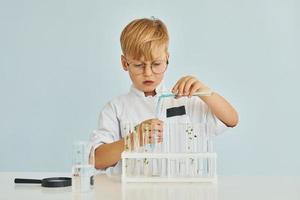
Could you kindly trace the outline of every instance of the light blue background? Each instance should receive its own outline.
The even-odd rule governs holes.
[[[155,16],[162,19],[168,26],[171,38],[170,49],[170,65],[166,75],[166,84],[170,87],[183,75],[192,74],[228,99],[240,113],[240,123],[237,127],[216,138],[216,148],[219,156],[218,174],[223,175],[300,175],[299,143],[300,139],[299,123],[300,109],[299,81],[300,23],[300,3],[296,0],[237,0],[163,1],[159,0],[147,1],[95,1],[52,0],[47,1],[33,0],[24,1],[10,0],[0,0],[0,171],[69,171],[71,166],[71,147],[74,140],[87,139],[93,129],[97,127],[98,113],[107,101],[128,91],[130,84],[129,76],[121,69],[119,36],[125,25],[135,18]]]

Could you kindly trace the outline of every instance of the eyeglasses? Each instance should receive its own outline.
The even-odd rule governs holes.
[[[157,61],[153,61],[150,66],[151,66],[151,69],[154,74],[160,74],[165,72],[168,64],[169,64],[168,60],[155,60]],[[125,58],[127,62],[128,67],[129,65],[130,70],[133,74],[138,75],[144,73],[144,71],[147,65],[146,63],[138,62],[133,62],[129,63],[127,59],[128,58]]]

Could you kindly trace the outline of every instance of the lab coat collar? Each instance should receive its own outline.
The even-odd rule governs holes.
[[[145,92],[141,91],[138,89],[132,84],[130,89],[130,93],[131,93],[144,98],[147,98],[144,93]],[[160,96],[158,95],[166,91],[165,84],[164,86],[164,81],[161,81],[161,82],[157,87],[155,90],[156,91],[156,95],[153,97]],[[151,97],[153,96],[149,96],[147,97]]]

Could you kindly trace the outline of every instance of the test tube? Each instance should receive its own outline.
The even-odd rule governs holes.
[[[162,150],[165,154],[166,153],[170,152],[169,146],[171,145],[169,145],[170,139],[170,135],[168,123],[164,123],[163,131],[164,129],[163,136]]]
[[[153,133],[153,140],[152,138],[153,146],[153,153],[161,153],[162,146],[160,142],[159,144],[159,133],[156,127],[153,127],[152,131]],[[161,158],[153,158],[152,161],[152,176],[158,176],[160,175],[161,167],[162,161],[161,163]]]
[[[197,160],[194,158],[189,158],[188,161],[189,162],[188,167],[189,176],[192,177],[196,176],[197,174]]]
[[[168,174],[167,169],[168,171],[168,164],[167,166],[168,162],[168,159],[166,158],[162,158],[161,160],[161,164],[160,167],[161,165],[160,172],[160,177],[166,177]]]
[[[178,166],[179,164],[178,169],[178,173],[177,175],[181,177],[182,177],[186,176],[187,168],[186,170],[187,164],[186,165],[187,161],[185,158],[181,158],[179,159],[178,160]]]
[[[176,132],[177,127],[174,127],[174,125],[177,126],[174,124],[169,124],[169,132],[170,136],[169,137],[170,141],[169,139],[170,143],[169,141],[170,152],[173,153],[177,152],[178,145],[177,142],[177,130]]]
[[[153,149],[152,148],[151,142],[152,142],[151,128],[149,124],[143,124],[141,128],[142,128],[142,134],[144,138],[144,151],[147,153],[151,153]],[[152,159],[148,158],[144,158],[142,164],[143,168],[143,172],[145,176],[152,176]]]
[[[169,172],[169,177],[175,177],[176,175],[176,159],[170,158],[169,161],[169,165],[168,170],[169,168],[168,172],[169,170],[168,174]]]
[[[152,160],[148,158],[144,158],[143,163],[143,171],[145,176],[152,176]]]
[[[136,135],[134,131],[133,124],[134,123],[129,122],[124,124],[124,130],[126,135],[125,138],[125,144],[124,142],[125,148],[124,146],[125,151],[130,152],[135,152],[137,147],[136,140]],[[126,166],[125,165],[126,169],[127,176],[134,176],[135,174],[135,168],[136,162],[134,158],[129,158],[131,159],[127,159]]]
[[[206,129],[207,145],[207,152],[213,152],[213,140],[212,142],[213,137],[215,134],[215,126],[208,124],[206,124]]]
[[[213,152],[213,147],[212,138],[215,133],[214,134],[215,128],[216,127],[209,124],[206,124],[206,129],[207,145],[207,152]],[[209,177],[213,176],[214,170],[214,164],[215,166],[214,160],[210,157],[208,158],[207,159],[207,172]]]
[[[135,130],[136,129],[132,127],[133,141],[133,150],[134,152],[138,152],[140,147],[140,140],[139,133]]]
[[[180,176],[180,159],[176,158],[175,161],[175,172],[174,176],[176,177]]]
[[[202,152],[202,141],[201,143],[202,139],[201,135],[202,131],[202,124],[198,123],[194,123],[193,126],[193,139],[194,137],[193,146],[193,151],[191,152],[195,152],[199,153]]]
[[[131,152],[131,141],[130,134],[129,134],[125,136],[124,141],[124,150],[127,152]]]
[[[163,132],[163,140],[161,144],[161,153],[168,153],[169,151],[169,138],[168,123],[164,123]],[[160,176],[163,177],[167,177],[168,175],[168,160],[167,158],[163,158],[161,159]]]
[[[195,140],[194,136],[194,132],[193,128],[191,124],[186,124],[185,126],[185,130],[183,131],[185,138],[184,136],[185,142],[184,140],[185,147],[185,151],[188,152],[193,152],[194,150],[194,140]]]
[[[201,158],[197,158],[196,160],[197,164],[196,162],[197,167],[196,165],[197,171],[197,176],[202,177],[204,174],[205,168],[204,170],[205,166],[205,159]]]
[[[143,124],[142,127],[142,131],[143,131],[142,135],[144,135],[144,146],[145,152],[149,152],[148,153],[152,152],[151,139],[152,139],[150,125],[146,124]]]

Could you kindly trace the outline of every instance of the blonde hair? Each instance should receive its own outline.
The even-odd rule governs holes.
[[[127,25],[123,30],[121,34],[120,40],[122,51],[125,56],[132,56],[133,59],[140,59],[143,55],[146,60],[153,60],[153,50],[155,49],[164,47],[167,54],[168,50],[169,37],[167,28],[165,24],[160,20],[153,17],[150,19],[146,18],[138,19],[134,20]]]

